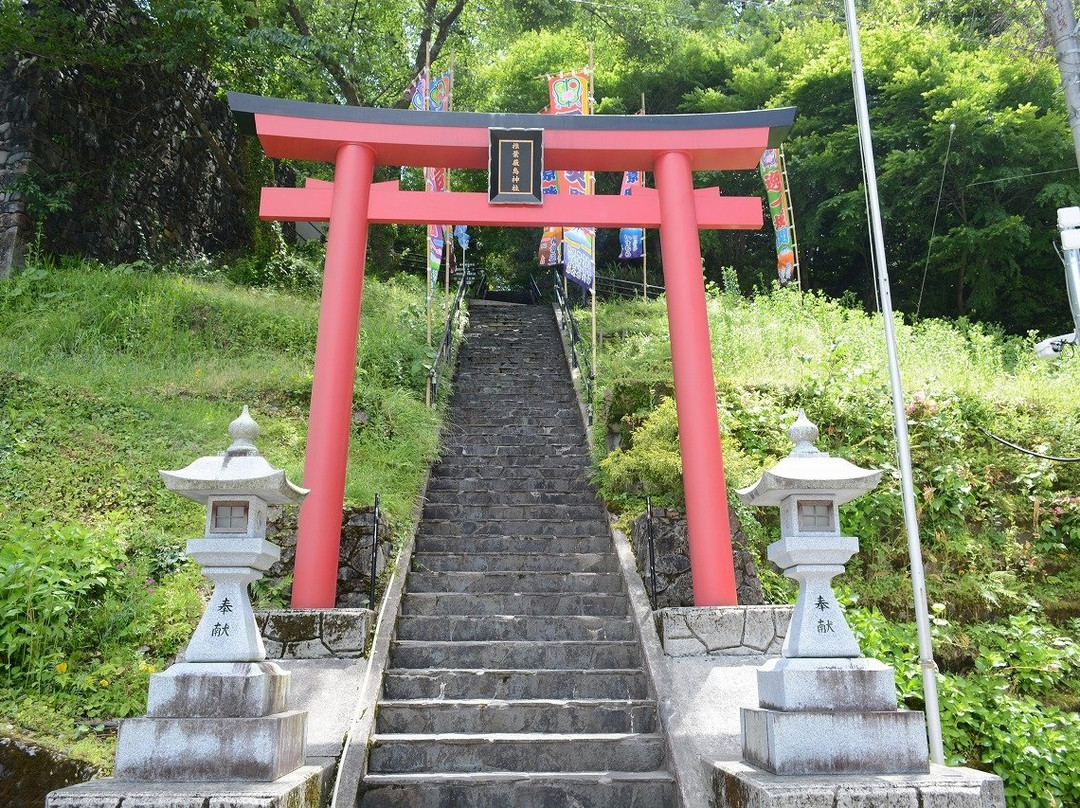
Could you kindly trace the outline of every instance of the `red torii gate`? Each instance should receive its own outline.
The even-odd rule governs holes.
[[[759,229],[763,222],[760,197],[723,197],[717,189],[693,189],[693,170],[755,169],[765,148],[777,148],[793,122],[794,108],[699,115],[557,116],[392,110],[307,103],[229,93],[229,104],[242,132],[258,136],[268,156],[334,163],[334,183],[313,182],[304,188],[263,188],[260,213],[264,220],[329,221],[303,484],[312,491],[301,508],[292,599],[293,608],[334,607],[359,322],[369,223],[427,224],[433,222],[497,226],[567,226],[660,228],[695,605],[733,605],[737,603],[709,333],[700,255],[699,229]],[[487,169],[490,129],[542,129],[544,169],[609,171],[652,170],[657,188],[631,196],[545,196],[542,205],[491,204],[486,193],[401,191],[396,183],[372,183],[375,165]]]

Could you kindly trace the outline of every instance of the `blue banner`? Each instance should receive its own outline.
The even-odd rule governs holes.
[[[470,237],[467,231],[467,225],[456,225],[454,228],[454,236],[459,245],[462,249],[468,249],[470,241]]]
[[[644,228],[622,228],[619,232],[619,237],[620,249],[619,258],[624,260],[637,259],[643,257],[644,247]]]
[[[565,228],[563,232],[563,242],[565,274],[567,278],[582,286],[591,289],[594,281],[595,267],[595,228]]]

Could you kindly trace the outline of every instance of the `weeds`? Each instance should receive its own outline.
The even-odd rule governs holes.
[[[930,320],[897,329],[928,593],[936,604],[936,641],[946,673],[941,688],[950,760],[992,770],[1004,777],[1010,806],[1079,805],[1080,761],[1080,669],[1078,663],[1080,571],[1080,467],[1027,456],[992,441],[986,430],[1042,453],[1080,457],[1076,390],[1080,388],[1080,362],[1039,362],[1031,351],[1038,337],[1009,338],[983,326]],[[733,489],[750,484],[792,447],[785,433],[801,407],[822,431],[818,447],[865,467],[883,469],[880,487],[841,508],[842,531],[860,539],[860,551],[838,583],[857,606],[851,618],[867,652],[895,666],[900,697],[910,707],[921,708],[921,686],[912,618],[913,608],[881,320],[817,295],[778,289],[752,298],[711,290],[708,303],[729,505],[740,508]],[[646,494],[667,507],[682,504],[682,482],[665,307],[662,301],[606,301],[597,312],[604,336],[598,379],[601,420],[594,449],[600,493],[631,517],[641,512]],[[739,509],[770,598],[784,601],[794,592],[767,569],[765,547],[779,536],[775,509]]]
[[[144,712],[149,675],[168,666],[190,636],[207,594],[199,570],[184,558],[185,539],[202,534],[204,509],[163,489],[157,470],[179,467],[228,445],[227,425],[247,403],[261,426],[259,450],[293,479],[301,480],[319,301],[298,282],[290,292],[279,288],[241,289],[227,280],[228,272],[160,272],[147,265],[110,266],[37,260],[0,287],[0,494],[0,701],[20,731],[110,766],[109,738],[114,719]],[[394,532],[403,538],[425,470],[436,454],[439,412],[423,406],[426,350],[422,280],[367,281],[356,376],[356,413],[350,445],[346,498],[349,504],[369,504],[378,491]]]

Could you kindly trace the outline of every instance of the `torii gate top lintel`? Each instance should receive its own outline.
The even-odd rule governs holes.
[[[692,170],[755,169],[764,149],[778,147],[794,120],[795,108],[700,114],[562,116],[508,113],[437,112],[359,107],[295,101],[229,92],[228,101],[242,133],[258,135],[267,156],[333,162],[341,145],[360,142],[372,150],[377,164],[482,169],[488,166],[488,128],[544,129],[544,168],[606,171],[651,170],[658,154],[677,151],[689,154]]]

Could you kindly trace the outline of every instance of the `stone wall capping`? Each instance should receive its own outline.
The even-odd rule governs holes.
[[[261,610],[256,613],[256,618],[266,646],[268,659],[324,659],[328,658],[351,659],[364,657],[369,637],[375,618],[375,612],[365,608],[344,609],[309,609]]]
[[[729,657],[739,658],[739,664],[746,664],[748,657],[779,657],[793,609],[791,605],[740,605],[711,607],[669,607],[656,610],[655,614],[665,655],[676,657],[690,656]]]

